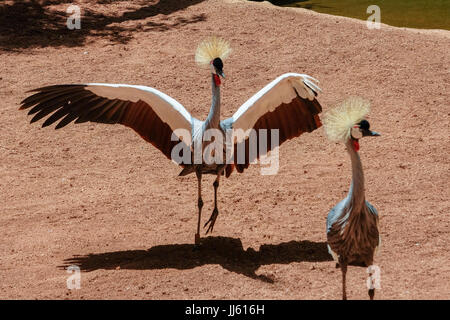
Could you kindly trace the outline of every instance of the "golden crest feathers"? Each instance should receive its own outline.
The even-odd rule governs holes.
[[[210,62],[216,58],[219,58],[223,60],[226,59],[231,52],[231,49],[229,43],[223,39],[215,36],[212,36],[202,41],[198,46],[195,55],[195,60],[198,65],[203,66],[209,66]]]
[[[336,107],[326,113],[323,118],[323,125],[328,138],[333,141],[347,141],[350,137],[351,128],[356,124],[363,120],[370,110],[370,103],[362,98],[358,97],[350,97]]]

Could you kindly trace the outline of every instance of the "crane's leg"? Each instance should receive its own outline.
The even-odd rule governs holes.
[[[196,174],[198,181],[198,215],[197,232],[195,235],[195,245],[199,245],[200,243],[200,231],[201,213],[203,205],[203,202],[201,194],[201,183],[202,173],[201,168],[196,170]]]
[[[213,228],[219,212],[218,213],[217,202],[217,190],[219,186],[219,182],[221,173],[221,170],[213,184],[214,190],[214,208],[210,218],[205,224],[204,227],[206,227],[209,223],[209,226],[206,232],[206,234],[213,231]]]
[[[369,289],[368,292],[370,299],[370,300],[374,300],[375,289]]]
[[[347,266],[347,262],[342,259],[340,259],[339,263],[341,268],[342,274],[342,280],[343,300],[347,300],[346,289],[346,280]]]
[[[372,283],[372,288],[369,288],[368,292],[370,300],[374,300],[375,289],[374,286],[374,279],[372,278],[372,274],[369,274],[370,277],[372,282],[371,285]],[[366,263],[366,265],[369,269],[372,264],[374,262],[371,260]]]

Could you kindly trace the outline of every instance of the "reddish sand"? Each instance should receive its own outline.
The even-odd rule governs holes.
[[[196,224],[196,177],[177,177],[181,169],[126,127],[94,124],[71,125],[59,131],[28,123],[31,118],[17,109],[27,90],[49,84],[97,82],[140,84],[154,87],[178,99],[196,118],[206,118],[210,103],[210,81],[208,72],[194,65],[194,52],[198,42],[212,33],[228,39],[234,50],[223,68],[227,75],[222,92],[222,117],[228,117],[254,93],[283,72],[303,72],[319,79],[323,93],[318,97],[325,111],[348,96],[357,95],[371,100],[372,108],[369,118],[373,129],[381,133],[382,137],[361,141],[361,154],[366,180],[366,197],[380,212],[381,250],[375,260],[381,271],[381,289],[376,292],[377,299],[450,299],[449,211],[450,151],[449,127],[450,107],[450,33],[446,31],[426,31],[382,26],[381,30],[368,30],[363,21],[314,13],[300,9],[278,8],[265,3],[248,3],[240,1],[132,1],[100,1],[88,6],[85,1],[77,1],[84,11],[81,31],[64,30],[67,3],[49,7],[39,20],[2,22],[0,40],[0,98],[2,102],[0,134],[0,235],[0,298],[101,299],[341,299],[341,275],[326,250],[325,218],[330,208],[347,194],[351,176],[349,159],[343,145],[327,141],[322,128],[281,145],[279,174],[261,177],[259,165],[222,181],[219,191],[219,215],[212,237],[206,237],[201,251],[192,251]],[[351,266],[348,275],[348,298],[366,299],[366,270]],[[81,290],[67,290],[65,265],[76,264],[81,268]],[[212,211],[213,176],[204,179],[204,223]]]

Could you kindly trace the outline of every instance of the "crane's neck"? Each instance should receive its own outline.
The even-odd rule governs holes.
[[[220,123],[220,78],[219,80],[219,84],[216,84],[215,78],[216,74],[212,74],[211,76],[212,90],[212,101],[210,110],[207,118],[205,122],[206,128],[206,129],[213,128],[217,128],[218,130]]]
[[[352,181],[349,193],[349,197],[352,208],[352,212],[360,213],[362,208],[365,203],[364,180],[364,176],[361,161],[358,152],[354,148],[354,147],[352,142],[350,138],[346,144],[347,150],[349,154],[351,159],[352,171]]]

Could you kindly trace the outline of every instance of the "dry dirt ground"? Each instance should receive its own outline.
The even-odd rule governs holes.
[[[30,12],[27,19],[13,16],[26,14],[10,0],[4,5],[0,44],[0,234],[0,298],[23,299],[340,299],[342,277],[326,250],[325,218],[330,208],[346,195],[350,182],[350,163],[343,144],[329,143],[322,128],[281,145],[279,174],[262,177],[259,165],[222,181],[219,191],[219,216],[212,236],[205,237],[202,250],[192,251],[196,224],[196,177],[178,177],[179,168],[127,127],[93,124],[71,125],[59,131],[29,124],[30,116],[17,109],[27,90],[49,84],[97,82],[140,84],[155,87],[180,101],[195,117],[205,118],[210,106],[210,81],[208,72],[194,65],[194,52],[199,41],[213,33],[229,40],[234,51],[224,65],[227,78],[222,89],[222,117],[228,117],[254,93],[283,72],[302,72],[319,78],[323,92],[319,97],[325,111],[348,96],[359,95],[373,102],[369,120],[382,137],[361,141],[361,154],[366,180],[366,198],[379,209],[382,247],[375,263],[381,268],[381,289],[376,292],[377,299],[450,299],[449,200],[450,35],[448,31],[422,31],[384,26],[379,30],[367,30],[365,22],[295,9],[274,7],[266,3],[248,3],[241,1],[73,1],[82,7],[81,31],[65,29],[67,1],[52,1],[57,4]],[[351,266],[348,275],[348,294],[350,299],[366,299],[366,270]],[[81,268],[81,290],[67,290],[67,266],[74,264]],[[204,179],[204,222],[212,212],[213,176]]]

